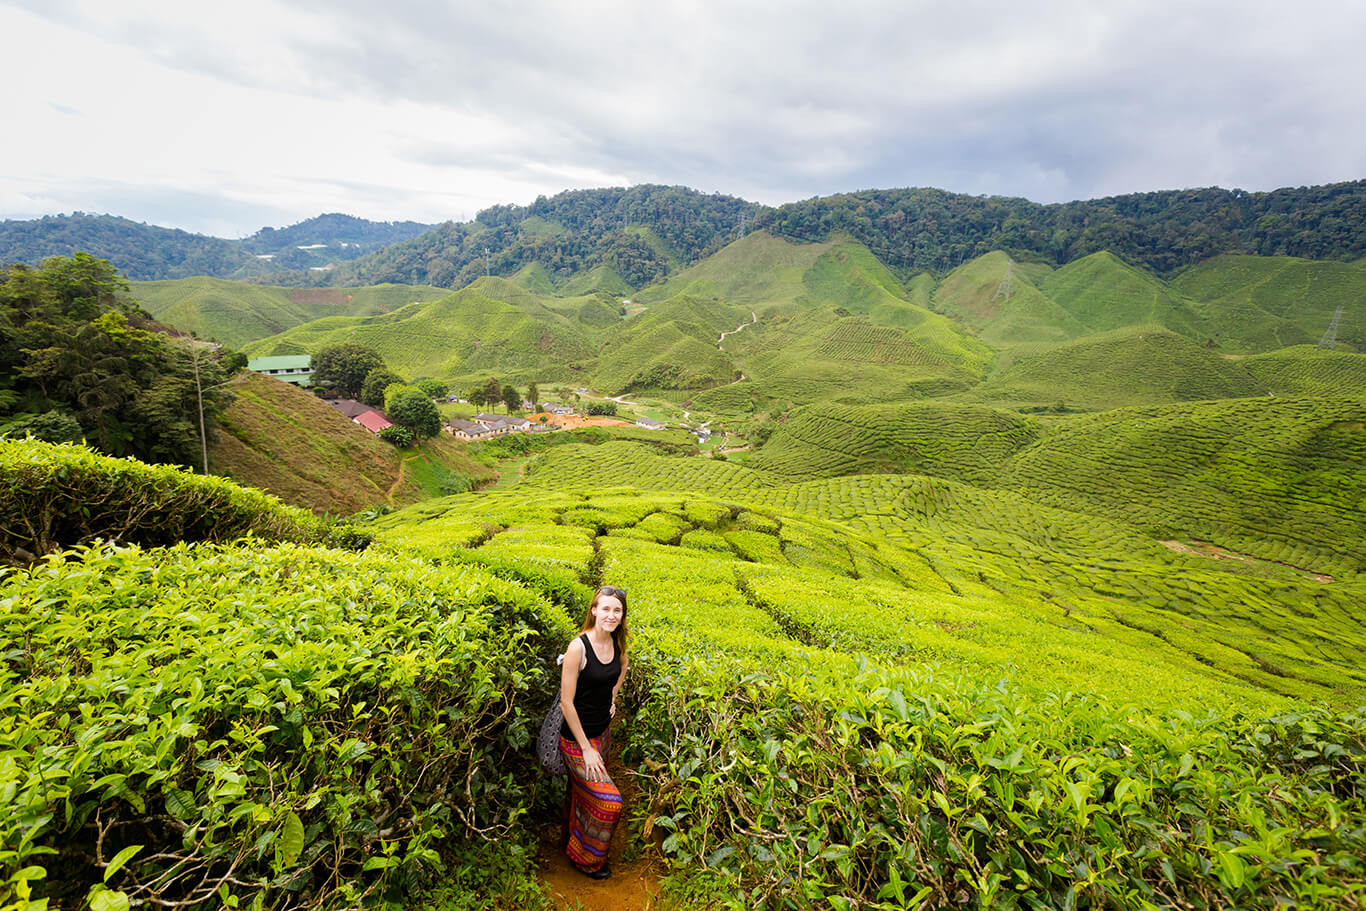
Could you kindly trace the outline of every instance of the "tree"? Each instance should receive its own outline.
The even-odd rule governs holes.
[[[520,410],[521,404],[521,397],[515,387],[509,385],[502,388],[502,400],[509,414],[516,410]]]
[[[496,408],[497,404],[502,400],[502,389],[498,380],[494,377],[490,377],[484,385],[484,400],[486,405],[491,408]]]
[[[539,410],[540,403],[539,392],[537,384],[533,382],[529,384],[527,392],[527,400],[530,401],[535,409]]]
[[[29,431],[49,439],[85,437],[91,445],[111,455],[190,465],[201,462],[199,390],[203,390],[205,436],[211,435],[214,420],[231,398],[224,369],[225,353],[203,358],[201,349],[175,344],[164,334],[145,327],[156,326],[135,302],[121,295],[127,286],[110,264],[82,252],[70,257],[50,257],[39,270],[14,265],[0,271],[0,415],[12,411],[41,418],[27,423]],[[69,422],[73,419],[80,427],[74,432]]]
[[[391,384],[402,383],[401,378],[387,369],[381,367],[370,372],[366,377],[359,396],[359,400],[364,403],[375,407],[384,407],[386,390]]]
[[[385,367],[383,359],[373,348],[355,343],[343,343],[323,348],[312,357],[312,377],[315,384],[330,387],[343,396],[354,398],[360,395],[365,380],[371,371]]]
[[[431,398],[443,398],[448,395],[449,389],[448,385],[444,382],[436,379],[423,379],[416,381],[415,385]]]
[[[20,439],[28,437],[53,443],[71,442],[78,443],[82,441],[84,435],[80,425],[70,414],[56,410],[34,415],[22,415],[0,427],[0,436],[12,439]]]
[[[434,436],[441,431],[441,419],[434,403],[419,389],[409,387],[399,391],[391,398],[388,404],[387,413],[391,421],[410,430],[414,436],[420,439]]]
[[[617,402],[610,400],[590,401],[585,407],[585,413],[589,415],[609,416],[613,416],[617,414]]]
[[[478,408],[484,407],[486,403],[484,388],[483,386],[475,386],[466,395],[467,400]]]

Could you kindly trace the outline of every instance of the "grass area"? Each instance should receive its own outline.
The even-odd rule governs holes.
[[[462,443],[443,435],[425,442],[413,451],[398,451],[308,392],[261,375],[244,373],[231,386],[237,398],[223,417],[223,428],[210,451],[210,470],[246,485],[266,489],[290,504],[346,515],[378,504],[404,504],[449,492],[492,477],[492,470],[469,457]]]

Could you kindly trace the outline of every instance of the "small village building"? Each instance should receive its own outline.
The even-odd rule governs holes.
[[[334,399],[332,400],[327,400],[328,404],[335,408],[348,418],[353,420],[360,415],[372,411],[376,411],[373,407],[352,399]]]
[[[561,416],[574,414],[574,409],[572,406],[556,402],[542,402],[542,410],[548,413]]]
[[[449,431],[458,438],[469,441],[481,440],[490,438],[496,434],[491,428],[481,423],[459,419],[451,419],[446,426]]]
[[[661,422],[643,417],[635,420],[635,425],[644,429],[657,430],[661,430],[665,428],[665,424]]]
[[[375,410],[370,410],[354,418],[353,421],[369,430],[373,433],[379,433],[380,431],[394,425],[385,416]]]
[[[248,360],[247,369],[299,386],[310,386],[312,377],[311,356],[307,355],[277,356],[264,357]]]

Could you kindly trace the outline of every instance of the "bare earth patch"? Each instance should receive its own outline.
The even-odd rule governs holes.
[[[1335,581],[1331,575],[1316,573],[1288,564],[1275,561],[1267,561],[1220,547],[1207,542],[1193,541],[1188,544],[1173,540],[1159,540],[1160,544],[1175,552],[1187,555],[1246,562],[1267,562],[1303,573],[1313,580],[1322,583],[1331,583]]]

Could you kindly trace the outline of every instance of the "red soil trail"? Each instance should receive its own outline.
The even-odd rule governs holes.
[[[601,881],[589,879],[571,866],[562,848],[560,823],[556,820],[546,827],[538,859],[541,875],[552,898],[558,906],[579,911],[657,911],[659,886],[656,866],[649,858],[654,848],[640,845],[641,835],[630,826],[629,819],[638,799],[637,789],[630,769],[622,765],[614,743],[608,758],[609,773],[622,793],[625,811],[612,840],[608,857],[613,876]],[[629,849],[633,859],[628,862],[622,859]]]

